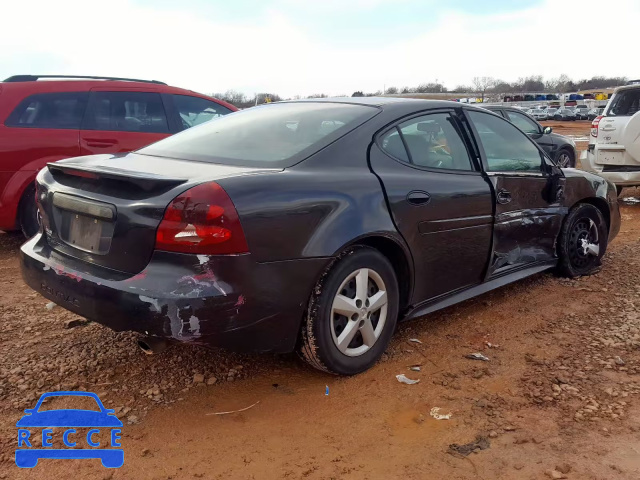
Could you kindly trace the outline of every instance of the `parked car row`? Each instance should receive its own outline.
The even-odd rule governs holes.
[[[234,106],[220,100],[179,88],[168,86],[162,82],[108,77],[80,77],[19,75],[11,77],[0,83],[0,225],[1,230],[21,229],[27,237],[34,235],[38,228],[34,181],[37,172],[50,162],[79,155],[124,153],[137,149],[175,133],[237,110]]]

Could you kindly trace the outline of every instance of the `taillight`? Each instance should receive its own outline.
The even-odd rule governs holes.
[[[248,252],[248,248],[242,227],[236,210],[230,198],[223,188],[214,182],[199,185],[184,192],[175,198],[167,207],[156,234],[156,243],[155,248],[159,250],[198,254],[235,254]]]
[[[597,137],[598,135],[598,129],[599,123],[603,116],[597,116],[592,122],[591,129],[591,133],[590,133],[592,137]]]

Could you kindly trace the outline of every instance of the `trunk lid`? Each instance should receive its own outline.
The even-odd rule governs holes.
[[[155,246],[155,234],[167,206],[179,194],[205,181],[214,181],[233,176],[279,171],[282,169],[266,169],[223,165],[180,160],[130,153],[122,155],[98,155],[74,158],[49,164],[38,176],[38,203],[48,243],[57,251],[93,264],[122,272],[137,274],[148,264]]]

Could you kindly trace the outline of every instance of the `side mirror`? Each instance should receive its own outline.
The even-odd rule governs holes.
[[[544,134],[548,134],[552,133],[552,127],[548,126],[546,126],[545,128],[544,126],[543,132]]]

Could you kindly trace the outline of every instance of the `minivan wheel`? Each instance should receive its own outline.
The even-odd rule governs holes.
[[[19,205],[18,220],[20,228],[26,238],[31,238],[39,231],[39,225],[37,215],[38,214],[35,197],[35,185],[30,185],[24,192]]]
[[[334,374],[353,375],[367,370],[379,359],[386,349],[397,324],[399,297],[397,279],[393,268],[388,259],[374,249],[358,245],[340,256],[325,273],[315,286],[309,302],[307,316],[302,327],[299,351],[302,358],[314,367]]]
[[[575,168],[575,158],[573,153],[567,149],[562,148],[558,152],[556,158],[556,162],[560,167],[565,168]]]
[[[590,204],[579,204],[571,209],[563,225],[558,241],[558,253],[560,261],[558,267],[560,275],[572,278],[593,273],[597,270],[601,263],[601,259],[607,249],[608,231],[607,226],[603,216],[599,209]]]

